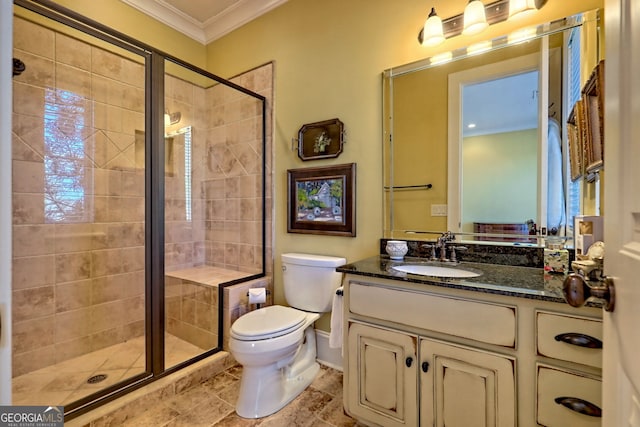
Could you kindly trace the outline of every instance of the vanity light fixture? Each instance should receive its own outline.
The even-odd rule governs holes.
[[[462,34],[465,35],[472,35],[477,34],[487,28],[489,24],[488,24],[485,12],[484,4],[479,0],[470,0],[464,11],[464,24]]]
[[[521,17],[527,15],[536,10],[535,0],[510,0],[509,5],[509,19],[516,17]]]
[[[423,30],[423,39],[422,44],[426,46],[435,46],[443,42],[445,39],[443,32],[443,27],[441,18],[437,15],[434,8],[432,8],[424,25]]]
[[[419,43],[425,46],[434,46],[449,38],[463,34],[477,34],[489,25],[505,21],[511,17],[519,17],[524,13],[528,13],[534,10],[539,10],[546,4],[547,0],[498,0],[485,5],[479,0],[470,0],[465,9],[464,13],[444,19],[439,18],[433,7],[424,25],[420,30],[418,36]],[[442,38],[437,36],[432,39],[432,34],[439,34],[440,23],[442,28]],[[509,10],[513,7],[513,13]]]

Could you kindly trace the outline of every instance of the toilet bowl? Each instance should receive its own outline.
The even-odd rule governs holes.
[[[285,296],[292,307],[276,305],[262,308],[243,315],[232,324],[229,341],[230,352],[243,367],[239,396],[236,405],[236,413],[243,418],[259,418],[275,413],[296,397],[313,381],[319,370],[319,365],[316,361],[316,343],[314,322],[319,319],[321,313],[330,310],[333,295],[340,284],[342,275],[334,270],[347,261],[343,258],[304,254],[283,254],[283,280]]]
[[[315,333],[313,323],[321,316],[316,313],[307,313],[288,307],[275,305],[263,308],[245,315],[242,319],[258,322],[263,319],[274,314],[279,316],[289,314],[293,316],[301,315],[303,320],[294,327],[288,327],[283,322],[281,331],[254,337],[232,332],[229,342],[230,350],[237,362],[243,365],[243,370],[239,396],[236,405],[236,412],[243,418],[260,418],[276,412],[300,394],[314,379],[319,369],[319,364],[315,361],[316,351]],[[282,313],[288,309],[292,313]]]

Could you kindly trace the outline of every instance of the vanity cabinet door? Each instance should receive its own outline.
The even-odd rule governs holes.
[[[399,426],[417,426],[417,362],[416,358],[417,338],[408,334],[357,323],[348,323],[348,354],[346,372],[348,376],[348,387],[345,391],[347,412],[359,420],[388,427]]]
[[[515,372],[515,360],[509,357],[467,347],[459,346],[436,340],[421,338],[419,355],[421,383],[420,408],[420,425],[424,427],[512,427],[516,425]]]

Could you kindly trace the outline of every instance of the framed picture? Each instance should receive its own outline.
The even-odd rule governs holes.
[[[355,224],[355,183],[356,163],[314,168],[292,169],[288,170],[288,224],[287,231],[291,233],[299,233],[333,235],[355,237],[356,233]]]
[[[570,175],[573,182],[583,176],[584,172],[584,164],[583,141],[577,125],[577,113],[578,105],[575,104],[569,116],[567,123],[567,130],[569,150]]]
[[[298,155],[303,161],[310,160],[338,157],[343,148],[344,127],[342,122],[338,118],[324,121],[302,125],[298,133]]]
[[[587,150],[588,155],[585,167],[587,172],[592,172],[603,168],[604,162],[604,61],[600,61],[587,82],[583,90],[583,96],[587,126],[589,146]]]

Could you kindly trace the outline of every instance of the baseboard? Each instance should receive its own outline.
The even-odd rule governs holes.
[[[321,330],[315,329],[316,334],[317,356],[317,361],[322,364],[343,372],[343,367],[342,348],[330,348],[329,343],[329,333]]]

